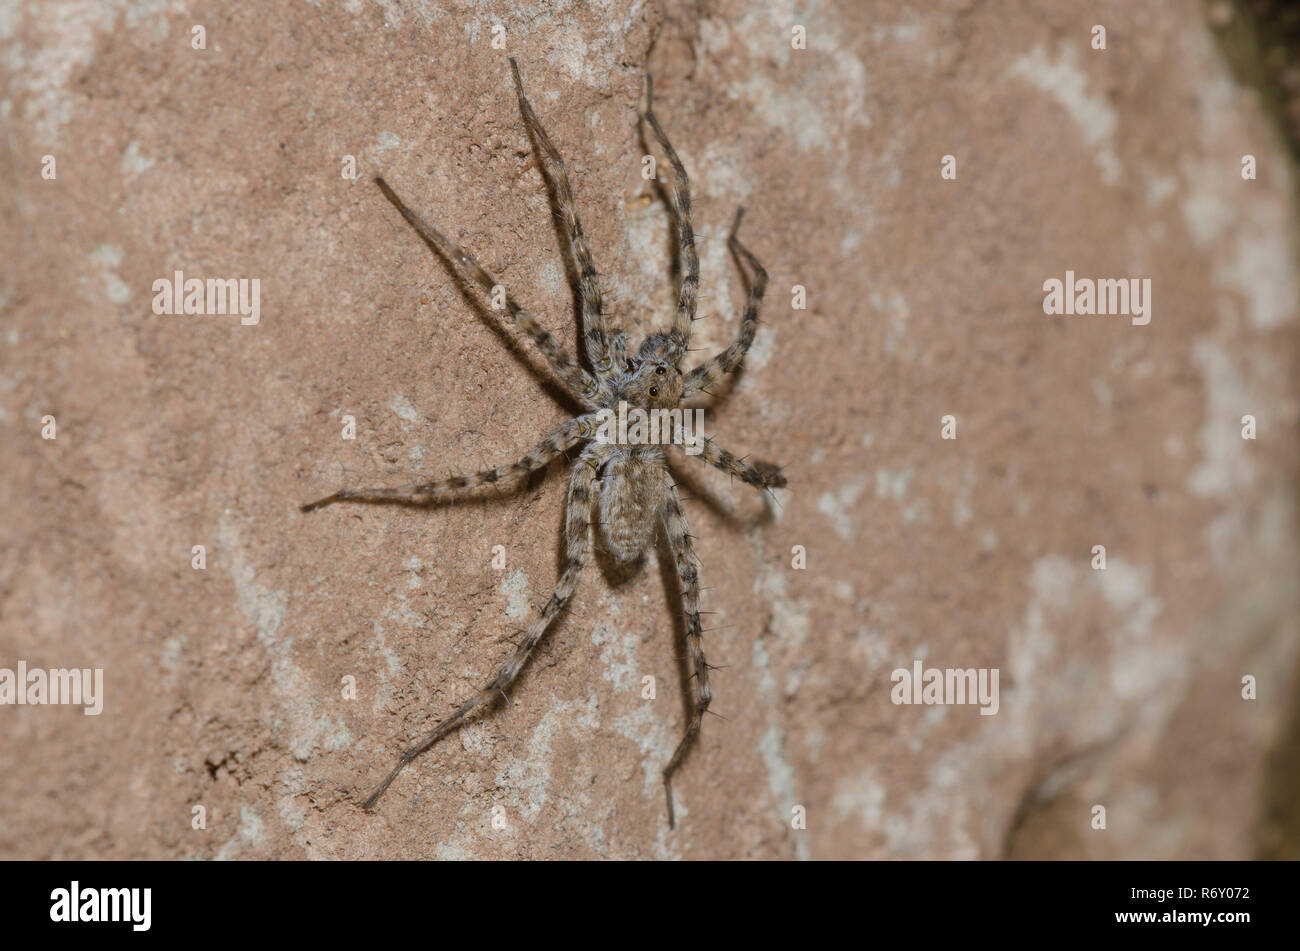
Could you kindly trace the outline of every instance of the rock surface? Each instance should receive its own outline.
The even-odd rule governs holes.
[[[1251,857],[1266,837],[1270,755],[1286,740],[1297,668],[1297,254],[1292,161],[1252,90],[1235,82],[1198,4],[945,3],[926,13],[887,3],[307,3],[238,7],[202,22],[184,2],[30,2],[0,14],[6,86],[0,353],[0,667],[103,667],[104,713],[49,706],[0,707],[0,857],[367,858],[548,857]],[[590,563],[571,604],[501,711],[445,741],[399,776],[374,816],[357,806],[406,746],[490,677],[555,582],[562,529],[563,463],[510,496],[429,509],[341,504],[304,516],[297,506],[346,484],[394,485],[517,459],[573,410],[519,334],[436,260],[369,181],[380,172],[410,204],[473,251],[572,349],[578,326],[549,204],[512,93],[505,56],[517,56],[533,101],[566,160],[614,316],[635,334],[667,326],[674,297],[668,208],[641,170],[648,146],[636,122],[647,70],[656,76],[656,107],[691,175],[702,262],[701,359],[735,334],[745,293],[723,239],[736,205],[747,206],[743,236],[772,275],[762,325],[742,375],[706,408],[707,429],[731,450],[784,463],[790,483],[773,504],[695,460],[680,460],[704,582],[716,711],[677,782],[678,829],[668,830],[659,776],[685,722],[676,597],[661,559],[622,579]],[[1152,279],[1151,321],[1044,315],[1044,281],[1077,276]],[[1000,670],[999,711],[891,703],[891,672],[924,666]],[[260,279],[260,318],[155,315],[153,282],[181,270],[187,277]],[[1093,24],[1107,26],[1107,50],[1092,49]]]

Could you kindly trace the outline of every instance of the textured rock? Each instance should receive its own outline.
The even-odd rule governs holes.
[[[1270,753],[1284,743],[1296,675],[1297,256],[1291,160],[1253,93],[1233,79],[1196,4],[949,3],[927,13],[884,3],[547,5],[321,2],[222,12],[196,51],[184,3],[30,3],[0,14],[6,60],[0,448],[0,666],[103,667],[106,709],[96,718],[65,707],[0,707],[0,857],[1248,857],[1262,838]],[[724,346],[737,329],[744,291],[721,238],[738,203],[748,207],[744,235],[773,278],[746,370],[705,418],[727,448],[785,463],[790,483],[775,507],[694,460],[681,462],[702,563],[716,710],[677,783],[679,828],[668,831],[659,776],[685,717],[671,572],[653,563],[628,580],[588,567],[573,602],[503,709],[418,759],[370,816],[356,806],[404,747],[491,675],[556,579],[564,490],[558,464],[514,496],[426,510],[339,505],[303,516],[297,506],[345,484],[397,484],[516,459],[571,411],[520,337],[451,276],[368,181],[375,173],[477,255],[571,348],[577,325],[549,207],[514,101],[504,55],[517,55],[536,108],[565,156],[614,314],[637,333],[666,325],[674,299],[668,210],[640,173],[647,146],[636,125],[646,70],[654,71],[659,113],[692,176],[704,278],[699,357]],[[1066,274],[1152,279],[1152,321],[1043,315],[1043,282]],[[890,703],[891,671],[924,665],[1000,669],[1000,711]],[[173,274],[260,280],[260,319],[155,316],[152,283]],[[1107,25],[1108,49],[1090,48],[1093,23]],[[1258,440],[1239,438],[1244,414],[1257,417]],[[1246,674],[1258,677],[1258,700],[1240,698]],[[939,438],[944,415],[956,416],[958,439]],[[791,49],[792,25],[807,27],[807,49]],[[942,156],[956,156],[957,180],[940,178]],[[1107,830],[1090,828],[1093,805],[1106,806]],[[1257,157],[1258,180],[1240,176],[1245,153]],[[1092,570],[1093,545],[1106,546],[1107,570]]]

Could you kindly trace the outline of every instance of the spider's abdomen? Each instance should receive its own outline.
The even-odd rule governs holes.
[[[628,450],[615,453],[605,465],[599,503],[602,533],[610,553],[623,563],[638,560],[653,542],[664,492],[665,470],[661,451]]]

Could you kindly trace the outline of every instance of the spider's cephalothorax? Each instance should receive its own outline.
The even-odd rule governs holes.
[[[607,325],[600,289],[563,161],[524,95],[517,64],[510,60],[519,106],[527,128],[543,160],[577,268],[583,317],[582,345],[591,370],[579,366],[560,343],[507,294],[506,306],[520,329],[533,340],[561,380],[588,411],[563,423],[519,461],[471,475],[400,487],[345,489],[302,507],[306,512],[340,500],[433,503],[485,485],[515,484],[569,449],[583,445],[570,477],[566,509],[566,563],[552,595],[497,676],[406,753],[364,804],[371,809],[404,766],[471,717],[501,700],[572,593],[586,557],[592,507],[596,506],[606,546],[619,561],[636,561],[650,548],[661,525],[676,565],[692,670],[693,708],[683,737],[664,770],[669,823],[673,825],[672,777],[697,735],[710,700],[709,669],[703,653],[696,560],[680,498],[666,464],[666,447],[660,443],[597,438],[603,416],[623,405],[645,411],[674,409],[697,398],[741,363],[753,340],[768,275],[736,236],[743,212],[737,211],[728,240],[731,251],[752,270],[748,298],[738,337],[726,349],[688,372],[681,371],[697,309],[698,271],[687,175],[653,112],[653,84],[647,76],[647,106],[643,117],[673,168],[672,202],[682,274],[676,310],[669,332],[649,335],[634,356],[629,354],[624,333]],[[408,208],[381,178],[376,184],[410,224],[434,248],[490,293],[499,283],[466,252]],[[709,439],[701,438],[691,453],[760,490],[786,485],[776,465],[742,460]]]

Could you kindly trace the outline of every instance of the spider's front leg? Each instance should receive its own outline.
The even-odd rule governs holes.
[[[526,633],[513,654],[490,682],[421,741],[404,752],[395,767],[365,802],[366,810],[372,809],[395,778],[407,764],[434,745],[443,737],[457,729],[472,715],[488,708],[506,697],[506,691],[515,681],[534,649],[571,596],[583,567],[587,549],[590,520],[590,507],[595,496],[596,465],[589,461],[590,451],[585,451],[575,465],[568,490],[566,516],[566,563],[553,592],[538,618]]]
[[[506,293],[504,304],[520,329],[532,339],[556,373],[576,395],[593,407],[603,389],[596,380],[574,361],[560,342],[540,325],[530,313],[516,303],[512,295]],[[377,176],[374,181],[387,198],[419,234],[446,258],[459,266],[489,294],[501,284],[466,251],[449,239],[406,205],[383,179]]]
[[[738,263],[743,257],[753,272],[746,308],[736,340],[723,351],[686,374],[681,400],[685,401],[706,391],[739,365],[753,342],[757,327],[759,308],[764,295],[768,277],[767,273],[750,251],[740,241],[737,233],[745,210],[738,207],[727,242]]]
[[[520,109],[527,127],[545,160],[547,177],[552,183],[569,244],[576,259],[584,329],[584,348],[589,360],[601,379],[607,379],[622,369],[625,344],[621,334],[611,334],[607,325],[599,281],[586,240],[564,159],[550,138],[525,95],[517,63],[514,58],[509,58]]]
[[[689,346],[693,321],[696,315],[699,279],[699,264],[691,218],[691,200],[689,182],[685,169],[653,111],[653,79],[647,74],[647,104],[644,116],[660,146],[664,151],[674,170],[672,192],[673,212],[677,227],[678,248],[681,261],[681,279],[678,304],[669,336],[672,348],[669,357],[674,366],[679,367]]]
[[[681,505],[681,499],[670,477],[664,472],[664,483],[666,495],[662,517],[680,583],[687,644],[692,664],[694,689],[691,714],[683,737],[664,770],[664,781],[670,828],[676,825],[672,789],[672,778],[699,734],[703,717],[712,698],[708,677],[709,668],[702,647],[702,633],[699,610],[699,584],[697,562],[688,526]]]
[[[301,506],[304,513],[338,501],[392,502],[422,504],[438,501],[454,493],[490,484],[517,484],[520,478],[543,467],[566,450],[596,434],[600,416],[596,414],[587,414],[567,421],[547,435],[540,444],[518,461],[468,476],[452,476],[441,480],[399,487],[345,488],[329,496]]]

